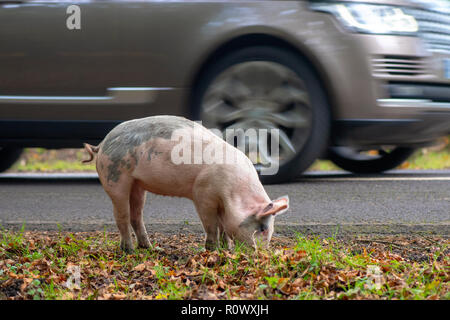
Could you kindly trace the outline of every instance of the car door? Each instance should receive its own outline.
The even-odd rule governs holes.
[[[161,113],[172,114],[183,113],[180,104],[172,103],[173,108],[167,108],[167,102],[180,97],[177,80],[172,77],[178,62],[171,63],[167,53],[173,50],[172,39],[165,39],[159,24],[176,16],[173,9],[156,2],[154,6],[145,2],[95,0],[91,1],[10,1],[0,0],[0,77],[0,120],[47,121],[110,121],[114,122]],[[172,73],[168,72],[167,65],[172,65]],[[78,11],[79,19],[75,17]]]

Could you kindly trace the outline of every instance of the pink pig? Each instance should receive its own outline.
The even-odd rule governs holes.
[[[231,240],[238,240],[254,246],[257,241],[268,245],[272,236],[275,216],[286,211],[289,206],[289,200],[287,196],[271,201],[263,187],[252,163],[245,154],[199,124],[181,117],[171,116],[156,116],[128,121],[115,127],[98,146],[84,145],[91,157],[86,162],[92,161],[97,152],[96,167],[100,181],[113,203],[115,220],[121,235],[121,248],[128,253],[134,249],[129,226],[130,222],[135,233],[139,247],[148,248],[150,244],[143,220],[143,209],[147,190],[158,195],[185,197],[193,201],[206,233],[206,249],[213,249],[221,245],[231,245]],[[203,150],[214,150],[212,154],[215,161],[198,160],[198,146]],[[234,160],[225,162],[225,157]],[[189,160],[180,163],[180,158]]]

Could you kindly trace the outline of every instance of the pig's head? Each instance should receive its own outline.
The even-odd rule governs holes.
[[[235,239],[253,246],[260,244],[267,247],[268,246],[272,236],[274,227],[274,221],[276,216],[287,211],[289,207],[289,197],[286,195],[268,203],[261,205],[257,210],[252,212],[239,224],[239,228],[234,237]]]

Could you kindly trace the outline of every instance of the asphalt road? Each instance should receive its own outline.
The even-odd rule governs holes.
[[[306,175],[294,183],[266,186],[267,193],[273,198],[286,194],[290,197],[290,210],[278,218],[276,224],[276,232],[283,234],[291,234],[296,231],[304,234],[337,235],[361,233],[380,234],[406,234],[410,233],[450,235],[450,171],[394,171],[389,174],[373,176],[358,176],[334,172]],[[94,174],[41,175],[37,174],[0,174],[0,226],[17,229],[24,223],[27,230],[65,230],[69,231],[116,230],[112,212],[112,205]],[[191,202],[186,199],[165,197],[148,194],[145,210],[145,220],[149,232],[175,233],[180,232],[202,232],[200,221]]]

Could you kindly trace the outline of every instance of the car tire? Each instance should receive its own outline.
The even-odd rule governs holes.
[[[8,147],[3,147],[5,148],[0,148],[0,172],[6,171],[8,169],[17,161],[22,153],[22,149],[20,148]]]
[[[345,147],[334,147],[329,149],[329,159],[339,167],[347,171],[360,174],[372,174],[379,173],[393,169],[400,165],[410,157],[416,149],[403,147],[398,147],[389,152],[381,152],[381,154],[373,156],[367,155],[361,155],[349,148]]]
[[[192,113],[195,120],[204,120],[202,113],[205,107],[204,102],[205,94],[207,97],[210,89],[218,79],[234,68],[249,68],[257,62],[262,69],[262,63],[266,63],[268,67],[278,67],[286,73],[290,72],[289,80],[294,74],[299,78],[292,80],[296,86],[301,82],[302,86],[301,90],[305,90],[308,103],[308,121],[310,121],[310,127],[307,134],[294,138],[304,143],[297,149],[291,149],[291,158],[284,163],[280,163],[278,173],[271,175],[259,175],[261,181],[266,184],[289,182],[297,177],[309,167],[317,158],[325,153],[329,142],[330,124],[330,113],[325,92],[320,81],[309,63],[299,55],[287,49],[269,46],[253,46],[236,50],[221,57],[206,67],[193,91]],[[293,108],[299,109],[305,107],[297,104],[296,100]],[[293,83],[283,83],[284,86],[291,86]],[[294,129],[294,135],[301,129]],[[270,81],[266,77],[258,77]]]

